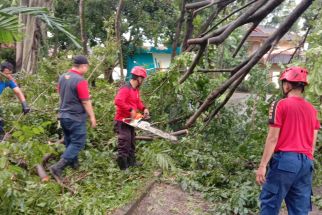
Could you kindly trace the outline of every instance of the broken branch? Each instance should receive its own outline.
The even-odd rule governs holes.
[[[180,78],[179,83],[182,84],[192,73],[194,69],[198,63],[202,56],[206,48],[206,44],[201,44],[198,52],[192,64],[184,75]]]

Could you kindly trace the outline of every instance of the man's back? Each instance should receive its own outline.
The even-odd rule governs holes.
[[[86,112],[83,106],[79,97],[79,92],[77,88],[82,84],[80,83],[84,83],[85,79],[80,75],[72,71],[70,71],[60,76],[59,81],[60,106],[60,110],[59,115],[60,118],[69,118],[77,121],[81,121],[86,120]]]
[[[276,151],[294,152],[301,153],[307,155],[311,159],[313,159],[312,151],[313,143],[314,130],[319,129],[319,123],[317,120],[317,112],[311,104],[301,97],[294,96],[283,99],[277,102],[274,106],[272,111],[272,115],[270,119],[270,124],[274,127],[278,127],[281,129],[277,144],[275,150]]]

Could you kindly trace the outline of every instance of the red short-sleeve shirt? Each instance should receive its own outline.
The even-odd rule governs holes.
[[[311,159],[313,159],[312,151],[313,147],[314,130],[320,130],[320,122],[318,121],[316,109],[307,101],[303,98],[299,97],[289,97],[273,103],[270,109],[269,114],[269,123],[271,127],[276,127],[281,128],[277,144],[275,148],[275,152],[280,151],[301,153],[307,155]]]

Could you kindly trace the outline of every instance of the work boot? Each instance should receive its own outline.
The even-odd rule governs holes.
[[[80,166],[78,158],[75,158],[71,163],[70,165],[72,169],[77,170],[78,170]]]
[[[58,178],[60,180],[62,180],[61,173],[62,175],[62,171],[66,168],[65,167],[69,165],[69,161],[65,160],[67,159],[61,158],[57,163],[49,167],[49,169],[51,173],[55,178],[55,179]]]
[[[131,156],[129,157],[128,158],[128,162],[129,166],[135,167],[139,167],[144,165],[140,162],[138,162],[137,163],[136,158],[135,156]]]
[[[126,170],[128,168],[128,164],[127,159],[126,157],[118,157],[116,160],[118,165],[121,171],[122,170]]]

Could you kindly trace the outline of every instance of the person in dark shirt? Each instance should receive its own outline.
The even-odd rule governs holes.
[[[135,151],[135,132],[133,127],[123,122],[123,120],[128,118],[135,119],[138,111],[142,111],[144,114],[144,118],[149,118],[149,112],[148,108],[144,105],[140,97],[140,93],[139,89],[147,75],[145,68],[137,66],[131,70],[132,77],[129,83],[120,88],[115,98],[114,102],[116,107],[115,124],[115,130],[118,135],[118,153],[117,162],[120,169],[124,170],[131,166],[139,166],[143,164],[136,162]]]
[[[88,87],[88,83],[83,76],[88,70],[89,63],[85,56],[76,56],[73,60],[73,67],[66,73],[60,76],[57,88],[60,96],[60,104],[59,115],[58,117],[64,133],[64,143],[66,147],[65,152],[61,155],[61,159],[55,164],[50,167],[50,172],[57,178],[61,179],[61,175],[66,166],[70,166],[75,169],[79,168],[78,153],[84,148],[86,141],[86,121],[88,116],[93,129],[96,127],[96,120],[92,106]]]
[[[13,65],[9,62],[6,61],[1,64],[0,73],[1,71],[0,80],[0,95],[1,95],[5,88],[11,88],[21,103],[22,105],[22,110],[24,114],[27,114],[30,110],[30,109],[27,104],[25,97],[23,93],[16,83],[13,77],[12,78]],[[4,120],[3,120],[0,115],[0,141],[2,141],[3,140],[5,131],[4,130]]]

